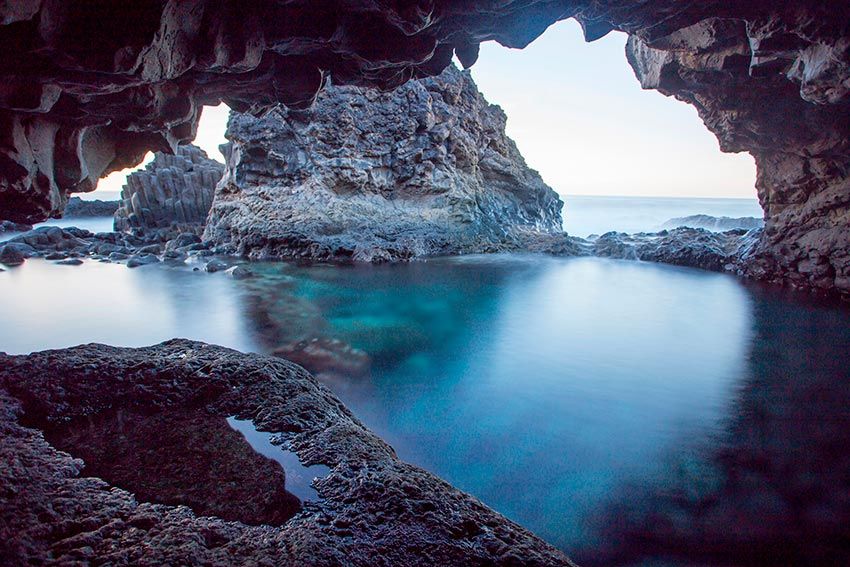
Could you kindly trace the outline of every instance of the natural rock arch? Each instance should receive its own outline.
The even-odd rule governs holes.
[[[93,0],[70,3],[59,0],[22,0],[0,5],[0,42],[5,49],[0,86],[0,218],[34,221],[60,215],[70,193],[93,190],[99,176],[140,162],[146,150],[172,148],[193,138],[202,105],[224,101],[237,110],[259,113],[279,103],[298,108],[309,105],[330,74],[336,83],[394,87],[412,77],[437,74],[456,55],[465,66],[475,63],[480,41],[495,40],[512,47],[524,47],[557,20],[576,17],[590,42],[617,28],[632,35],[626,52],[642,84],[694,105],[725,151],[750,151],[758,167],[757,189],[767,219],[762,242],[747,260],[746,269],[754,276],[791,282],[796,285],[850,292],[850,236],[846,230],[850,211],[848,135],[850,131],[850,11],[842,1],[765,0],[725,1],[549,0],[529,1],[371,0],[273,3],[230,0],[146,0],[130,3]]]

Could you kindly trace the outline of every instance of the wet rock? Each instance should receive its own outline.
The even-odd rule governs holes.
[[[71,197],[66,206],[63,216],[64,218],[85,217],[112,217],[115,213],[119,205],[119,201],[90,200],[86,200],[76,197]]]
[[[224,167],[221,163],[208,158],[204,150],[192,145],[180,146],[175,155],[157,152],[152,162],[143,169],[129,175],[121,193],[121,205],[115,213],[115,230],[122,231],[141,230],[146,231],[159,228],[177,228],[203,224],[211,205],[215,186],[221,177]]]
[[[7,266],[17,266],[23,264],[27,256],[17,247],[11,244],[0,246],[0,263],[4,264]]]
[[[227,168],[208,219],[204,237],[232,253],[257,258],[289,258],[380,263],[407,260],[422,256],[501,251],[522,249],[525,233],[555,234],[561,232],[561,199],[524,161],[513,141],[505,134],[506,117],[502,109],[486,102],[468,73],[450,67],[440,76],[411,82],[390,93],[351,87],[328,87],[311,110],[300,112],[281,110],[259,118],[234,113],[228,124]]]
[[[748,231],[729,231],[722,233],[717,233],[704,229],[694,229],[685,227],[656,233],[644,233],[630,234],[611,232],[590,240],[594,254],[601,257],[650,261],[697,268],[713,271],[735,271],[742,259],[742,247],[747,241]]]
[[[24,356],[0,356],[0,478],[4,496],[0,501],[0,523],[8,528],[0,549],[11,564],[79,561],[153,564],[405,565],[570,565],[568,558],[532,534],[425,471],[400,461],[390,447],[366,429],[331,392],[298,366],[277,358],[245,354],[197,342],[175,340],[137,350],[91,345]],[[86,474],[82,461],[57,450],[38,430],[51,431],[73,424],[97,423],[120,412],[138,414],[162,421],[170,415],[191,416],[193,411],[218,419],[234,415],[251,420],[259,430],[277,433],[306,466],[325,464],[331,473],[314,484],[320,499],[280,526],[252,526],[194,513],[190,507],[156,503]],[[144,426],[131,437],[151,440],[150,428]],[[122,442],[108,433],[109,424],[98,434],[106,440]],[[203,426],[189,428],[193,435],[208,435]],[[131,477],[144,475],[149,464],[143,463],[145,470],[127,471]],[[244,459],[235,454],[232,463],[243,468]],[[90,451],[107,450],[85,442]],[[220,464],[226,467],[228,454],[223,454]],[[174,438],[185,434],[174,426]]]
[[[225,273],[232,277],[233,279],[240,280],[246,279],[254,277],[254,273],[246,267],[241,265],[237,265],[225,270]]]
[[[32,225],[28,224],[11,222],[13,221],[2,220],[0,223],[0,234],[7,232],[25,232],[33,229]]]
[[[229,268],[228,264],[220,260],[215,259],[210,261],[205,264],[204,269],[206,272],[213,273],[226,270]]]
[[[155,255],[151,254],[143,254],[130,257],[126,264],[128,268],[133,268],[151,264],[159,263],[160,262],[159,258]]]
[[[75,266],[83,264],[83,261],[78,258],[70,258],[55,262],[58,265],[68,265]]]

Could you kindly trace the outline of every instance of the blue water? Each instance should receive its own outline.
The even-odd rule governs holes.
[[[507,255],[441,259],[401,266],[305,267],[270,263],[251,266],[259,277],[242,281],[174,266],[154,265],[134,269],[91,261],[75,268],[35,259],[0,274],[0,350],[19,353],[92,341],[139,347],[179,335],[265,354],[284,344],[317,337],[334,338],[368,353],[371,368],[362,375],[323,374],[322,378],[365,423],[394,446],[400,457],[438,474],[589,565],[790,564],[842,564],[850,549],[850,314],[846,308],[759,286],[748,286],[731,276],[653,264],[588,258],[568,259]]]

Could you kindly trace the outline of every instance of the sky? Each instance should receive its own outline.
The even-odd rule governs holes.
[[[507,133],[515,142],[529,165],[540,172],[544,180],[562,195],[603,195],[755,198],[755,167],[750,154],[721,154],[716,138],[706,129],[693,107],[654,91],[643,91],[623,53],[627,35],[616,32],[590,44],[584,42],[578,22],[568,20],[555,24],[524,50],[507,49],[491,41],[482,45],[478,62],[472,67],[472,76],[489,102],[500,105],[508,115]],[[224,140],[228,110],[225,104],[203,110],[195,143],[216,159],[223,160],[217,148]],[[99,182],[98,191],[119,191],[129,171],[115,173]]]

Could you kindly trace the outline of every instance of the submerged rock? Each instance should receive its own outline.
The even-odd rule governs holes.
[[[160,259],[156,255],[152,254],[139,254],[141,255],[132,256],[127,262],[127,268],[133,268],[156,263],[160,262]]]
[[[233,279],[240,280],[246,279],[254,277],[254,273],[250,269],[246,267],[241,265],[237,265],[225,270],[225,273],[232,277]]]
[[[320,377],[336,377],[357,378],[369,373],[370,361],[368,354],[340,340],[323,337],[297,341],[279,347],[274,350],[272,354],[299,364],[312,373]]]
[[[9,564],[71,563],[75,562],[127,564],[302,565],[572,565],[563,554],[473,498],[423,470],[399,460],[392,448],[368,431],[334,395],[298,366],[278,358],[243,354],[228,349],[184,340],[174,340],[151,347],[138,349],[90,345],[18,356],[0,355],[0,483],[0,525],[4,526],[0,554]],[[279,441],[292,448],[304,465],[325,464],[331,473],[314,483],[319,499],[279,526],[253,526],[200,514],[205,501],[177,493],[173,502],[156,504],[131,488],[134,479],[159,466],[187,475],[203,475],[202,470],[182,470],[181,456],[164,452],[165,463],[128,450],[136,438],[151,443],[150,427],[106,422],[118,414],[147,416],[158,422],[200,415],[198,425],[233,415],[252,420],[257,429],[278,434]],[[72,457],[107,449],[87,443],[75,444],[63,434],[72,423],[84,430],[90,423],[101,428],[92,436],[122,443],[107,431],[123,427],[132,438],[111,454],[117,460],[100,471],[117,484],[88,476],[88,463]],[[245,466],[245,452],[232,435],[225,444],[237,446],[220,455],[219,466],[242,468],[230,474],[254,474],[252,483],[234,487],[233,497],[250,503],[248,487],[262,481],[266,471]],[[178,452],[183,439],[208,439],[211,433],[194,426],[182,433],[177,428],[162,441]],[[115,471],[127,459],[135,459],[141,469]],[[213,482],[213,494],[225,494],[229,487]],[[72,456],[58,450],[49,439],[72,450]],[[103,460],[90,454],[93,464]]]
[[[525,162],[505,130],[506,116],[500,108],[487,103],[468,74],[451,67],[438,77],[412,81],[389,93],[352,87],[329,86],[310,111],[275,111],[261,118],[232,113],[228,126],[227,167],[208,220],[204,237],[234,253],[255,258],[297,258],[375,262],[397,261],[426,256],[522,249],[527,233],[560,233],[562,201]]]

